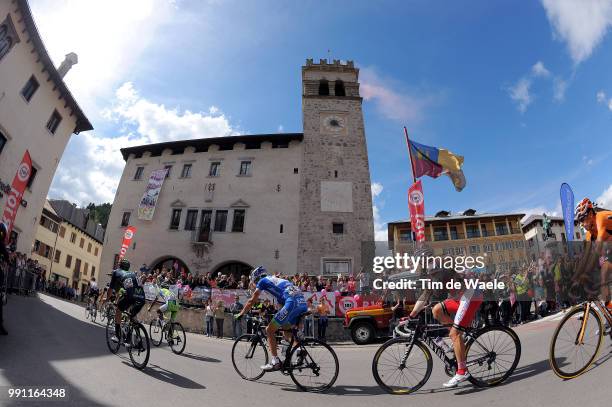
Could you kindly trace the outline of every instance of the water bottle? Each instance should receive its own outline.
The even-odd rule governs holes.
[[[434,340],[435,343],[444,350],[445,353],[451,352],[452,350],[444,340],[442,337],[436,337]]]

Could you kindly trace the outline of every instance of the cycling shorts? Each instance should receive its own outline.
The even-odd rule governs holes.
[[[124,291],[117,302],[117,307],[123,312],[127,312],[132,318],[136,316],[145,304],[145,295],[144,291],[142,287],[134,287]]]
[[[159,309],[162,313],[166,313],[167,311],[170,313],[170,317],[173,321],[175,319],[178,312],[180,308],[178,304],[175,300],[169,300],[160,307]]]
[[[289,297],[285,300],[284,306],[274,315],[272,322],[278,326],[285,327],[297,324],[299,317],[308,311],[308,307],[302,294],[297,294],[297,295]]]
[[[460,300],[454,299],[448,299],[442,302],[442,306],[447,315],[451,316],[451,314],[455,314],[453,326],[467,328],[471,323],[475,315],[483,301],[482,294],[477,290],[470,289],[464,292]]]

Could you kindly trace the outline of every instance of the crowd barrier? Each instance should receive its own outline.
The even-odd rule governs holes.
[[[10,293],[24,295],[30,295],[36,290],[36,286],[38,275],[35,271],[23,268],[18,268],[4,264],[0,266],[0,291],[3,293]],[[6,295],[4,299],[6,303]]]

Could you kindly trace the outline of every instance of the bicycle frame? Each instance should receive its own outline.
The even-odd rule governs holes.
[[[594,307],[600,314],[604,316],[610,326],[612,326],[612,314],[605,305],[603,301],[599,300],[592,300],[579,305],[585,309],[581,327],[580,331],[578,332],[575,344],[578,345],[582,345],[586,328],[588,321],[591,307]]]

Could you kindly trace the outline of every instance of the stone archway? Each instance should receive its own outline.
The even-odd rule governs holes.
[[[150,268],[151,271],[160,270],[164,267],[169,270],[172,270],[178,268],[179,273],[182,270],[189,274],[190,272],[189,268],[184,261],[176,257],[172,256],[162,256],[157,259],[151,263]],[[178,267],[175,266],[175,262],[176,263]]]
[[[217,265],[212,272],[212,276],[216,277],[219,273],[228,276],[233,275],[237,280],[243,275],[249,276],[250,273],[253,268],[254,267],[244,262],[238,261],[227,261]]]

